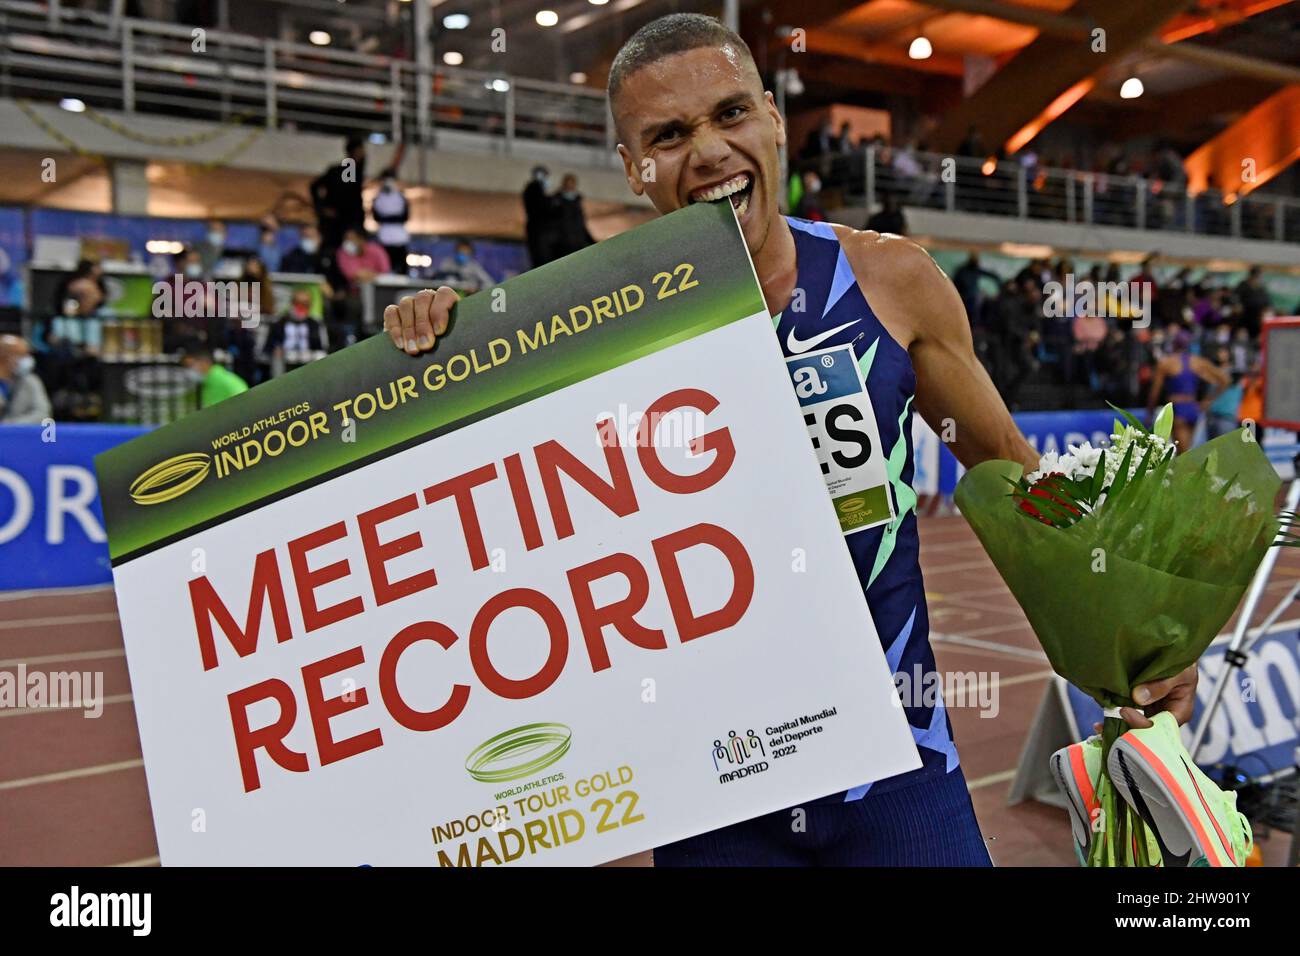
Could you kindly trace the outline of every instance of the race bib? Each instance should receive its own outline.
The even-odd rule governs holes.
[[[791,382],[804,413],[804,419],[843,533],[851,534],[892,520],[895,514],[875,415],[852,346],[843,345],[786,359]]]

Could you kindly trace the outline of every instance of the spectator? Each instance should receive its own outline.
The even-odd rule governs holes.
[[[194,246],[200,260],[202,277],[211,277],[220,261],[225,257],[226,249],[226,231],[225,224],[218,219],[211,219],[208,224],[206,238]]]
[[[39,424],[51,417],[52,407],[44,386],[35,371],[35,362],[27,342],[18,336],[10,335],[0,335],[0,424]]]
[[[554,202],[546,192],[549,174],[545,166],[536,166],[532,170],[530,179],[522,194],[525,217],[525,231],[531,265],[535,268],[554,259],[552,252],[556,222]]]
[[[1265,309],[1271,306],[1271,298],[1262,280],[1260,267],[1255,266],[1250,269],[1246,278],[1236,287],[1235,294],[1241,305],[1241,323],[1251,337],[1256,337],[1260,334],[1262,316]]]
[[[311,293],[308,289],[298,288],[293,293],[289,310],[271,325],[267,340],[266,348],[272,358],[272,367],[278,369],[286,365],[299,365],[317,357],[328,349],[328,338],[321,322],[311,316]]]
[[[846,120],[841,123],[838,136],[835,138],[834,145],[835,151],[845,155],[854,152],[856,148],[851,130],[851,124]]]
[[[202,257],[197,248],[191,247],[180,254],[177,264],[177,271],[187,279],[198,280],[204,278],[204,271]]]
[[[372,202],[372,216],[379,225],[378,240],[388,255],[391,272],[398,274],[407,275],[407,256],[409,245],[409,234],[405,225],[409,217],[409,205],[404,195],[398,187],[394,171],[390,168],[383,175],[380,189]]]
[[[805,159],[814,159],[827,156],[834,152],[838,149],[838,141],[833,132],[833,126],[828,116],[817,127],[810,131],[806,139],[801,156]]]
[[[275,315],[275,304],[273,283],[265,265],[260,259],[253,257],[246,260],[240,279],[242,287],[241,300],[253,302],[257,310],[255,314],[226,318],[225,340],[230,351],[233,371],[243,380],[255,384],[261,380],[258,358]]]
[[[388,273],[390,269],[388,254],[378,242],[368,238],[360,227],[351,227],[345,234],[344,241],[337,254],[336,259],[338,268],[348,285],[348,292],[354,294],[359,291],[360,284],[371,282],[378,276]]]
[[[959,146],[957,155],[961,157],[982,159],[987,158],[989,154],[983,138],[982,133],[977,125],[971,124],[966,135]]]
[[[1220,369],[1229,379],[1229,383],[1217,396],[1207,402],[1206,433],[1207,439],[1212,439],[1235,430],[1239,426],[1238,410],[1244,396],[1243,379],[1245,374],[1232,372],[1230,350],[1226,348],[1219,348],[1217,355],[1217,363]]]
[[[262,262],[268,272],[277,272],[281,270],[283,257],[278,244],[278,230],[271,226],[264,226],[261,231],[257,256]]]
[[[565,175],[561,185],[561,192],[555,197],[556,241],[555,256],[558,258],[592,245],[595,241],[589,233],[582,204],[582,198],[577,189],[577,177],[571,173]]]
[[[803,175],[802,180],[803,190],[794,211],[796,217],[817,222],[826,220],[826,215],[821,203],[821,193],[822,189],[821,180],[817,173],[811,170]]]
[[[95,261],[84,259],[79,262],[75,271],[61,286],[54,312],[58,315],[73,317],[87,317],[95,314],[108,297],[101,265]]]
[[[310,274],[320,274],[324,272],[321,257],[319,230],[313,225],[309,224],[301,227],[299,243],[296,247],[283,255],[280,264],[280,270],[287,273]]]
[[[907,227],[905,215],[899,204],[898,197],[891,193],[883,195],[881,210],[871,216],[865,225],[868,229],[883,233],[890,233],[902,236],[907,235]]]
[[[1163,390],[1168,389],[1164,400],[1172,403],[1174,416],[1172,438],[1182,453],[1190,449],[1194,432],[1200,418],[1203,406],[1198,400],[1198,391],[1204,383],[1214,389],[1213,399],[1229,384],[1229,376],[1213,363],[1202,357],[1191,354],[1191,336],[1185,329],[1175,329],[1172,351],[1157,363],[1147,402],[1148,413],[1152,415]]]
[[[979,253],[973,250],[965,262],[954,273],[953,282],[966,309],[968,319],[974,326],[980,318],[984,296],[980,288],[981,279],[988,278],[1000,284],[1000,276],[980,266]]]
[[[457,243],[454,255],[444,258],[438,267],[438,272],[448,284],[456,288],[472,291],[476,291],[493,285],[494,281],[488,272],[474,257],[472,244],[467,240],[461,240]]]
[[[365,175],[366,148],[364,138],[354,134],[346,140],[344,159],[338,163],[332,164],[311,183],[311,191],[324,250],[330,252],[339,247],[350,229],[364,229],[365,217],[362,192]]]
[[[200,408],[207,408],[225,399],[248,390],[248,384],[233,372],[215,362],[212,350],[204,344],[191,343],[182,350],[181,364],[197,379],[200,386]]]

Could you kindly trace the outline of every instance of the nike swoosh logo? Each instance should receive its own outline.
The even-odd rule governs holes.
[[[797,354],[805,352],[815,347],[843,330],[859,323],[861,318],[844,324],[835,328],[821,332],[805,340],[798,339],[793,326],[789,331],[786,344],[789,353]]]
[[[1126,755],[1121,750],[1117,755],[1123,777],[1129,788],[1129,802],[1153,834],[1161,852],[1163,864],[1167,868],[1184,868],[1188,866],[1191,856],[1191,848],[1179,855],[1174,855],[1164,841],[1158,828],[1155,824],[1154,818],[1143,797],[1126,759]]]

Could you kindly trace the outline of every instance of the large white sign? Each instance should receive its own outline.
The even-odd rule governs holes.
[[[118,557],[115,580],[161,858],[164,864],[432,865],[583,864],[602,862],[915,768],[920,764],[766,312],[759,311],[402,449]],[[295,433],[329,441],[346,420],[334,406],[293,407],[275,424],[289,439],[278,452],[287,462]],[[174,480],[206,488],[192,454],[131,484],[137,507],[146,512]],[[415,383],[405,403],[432,401],[429,358],[411,359],[386,346],[398,368],[409,361]],[[263,429],[262,452],[281,446]],[[243,396],[219,407],[228,420]],[[122,520],[109,511],[110,537]],[[232,475],[231,458],[213,470]]]

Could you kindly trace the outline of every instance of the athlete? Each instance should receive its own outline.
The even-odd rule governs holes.
[[[1161,392],[1167,390],[1166,400],[1173,404],[1174,421],[1171,436],[1181,452],[1188,450],[1203,411],[1231,383],[1228,374],[1207,359],[1190,353],[1191,334],[1183,329],[1178,329],[1174,336],[1173,350],[1157,362],[1156,372],[1150,387],[1148,402],[1148,415],[1152,414]],[[1214,391],[1204,402],[1198,401],[1197,393],[1203,381]]]
[[[608,91],[629,187],[665,214],[695,202],[730,202],[735,209],[785,356],[850,344],[864,376],[883,447],[898,516],[886,524],[845,536],[888,661],[895,673],[934,672],[912,488],[911,416],[917,410],[938,432],[956,436],[949,446],[967,467],[993,457],[1014,460],[1036,469],[1039,458],[1018,430],[975,354],[963,306],[952,284],[923,249],[904,238],[784,217],[778,209],[778,148],[785,144],[786,128],[743,40],[712,17],[674,13],[649,23],[629,39],[612,63]],[[988,865],[990,861],[966,788],[943,703],[903,702],[923,764],[920,769],[810,802],[799,815],[785,810],[655,849],[655,865]],[[399,349],[418,355],[446,331],[456,293],[444,287],[417,293],[385,308],[385,329]],[[1145,688],[1156,711],[1166,705],[1184,722],[1189,718],[1195,667],[1175,678]],[[1128,714],[1137,726],[1149,723],[1135,709]]]

